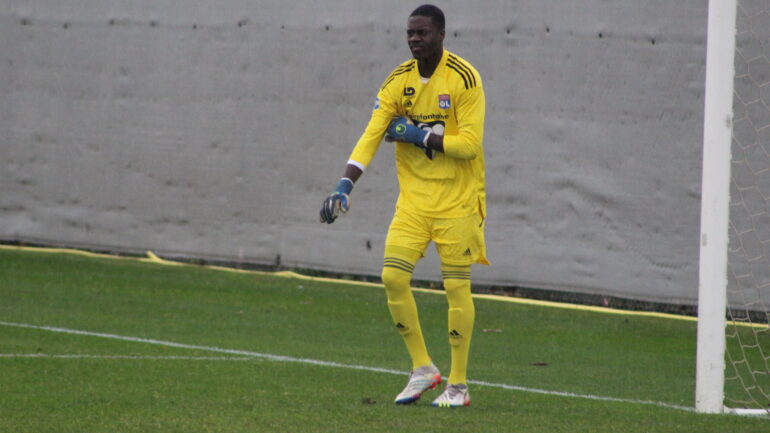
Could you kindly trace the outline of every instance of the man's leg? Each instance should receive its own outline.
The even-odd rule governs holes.
[[[410,286],[410,282],[414,265],[421,255],[420,251],[394,246],[386,246],[382,278],[385,286],[388,299],[388,306],[397,329],[402,336],[412,361],[412,371],[407,385],[395,398],[395,404],[409,404],[418,400],[425,391],[435,388],[441,381],[441,376],[438,369],[433,365],[425,344],[420,325],[415,301]]]
[[[448,317],[448,330],[451,349],[451,370],[448,380],[448,384],[466,384],[467,380],[466,374],[471,340],[475,318],[475,310],[471,294],[471,283],[470,278],[471,266],[458,266],[442,265],[442,275],[444,279],[444,286],[449,306]]]
[[[475,317],[475,311],[471,294],[470,273],[471,269],[470,265],[460,266],[454,266],[443,264],[442,269],[442,274],[449,307],[448,314],[448,331],[451,350],[451,368],[446,387],[443,393],[433,401],[432,405],[438,407],[460,407],[470,405],[470,398],[467,385],[467,370],[471,338]]]
[[[417,308],[410,286],[411,279],[415,264],[420,257],[421,252],[397,246],[386,246],[384,264],[382,274],[382,279],[386,289],[388,306],[395,326],[403,338],[412,362],[412,370],[432,364],[426,347],[420,325]]]
[[[470,399],[467,384],[467,374],[470,346],[475,317],[475,310],[471,294],[471,263],[489,264],[487,260],[483,232],[483,219],[479,213],[462,218],[441,220],[435,221],[432,235],[442,261],[442,276],[449,306],[448,317],[448,328],[451,356],[451,369],[446,390],[433,401],[433,406],[444,407],[457,407],[470,405]]]

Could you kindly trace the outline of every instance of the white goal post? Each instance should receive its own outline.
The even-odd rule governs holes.
[[[731,362],[726,334],[727,321],[726,317],[730,307],[728,298],[730,243],[730,206],[732,151],[734,132],[734,90],[736,74],[736,40],[738,36],[736,17],[738,13],[746,13],[750,2],[743,10],[738,0],[709,0],[706,60],[706,75],[703,138],[703,162],[701,198],[701,227],[698,302],[698,329],[695,401],[695,410],[704,413],[728,413],[758,415],[770,415],[770,408],[727,408],[725,395],[726,357]],[[770,376],[767,366],[768,358],[762,351],[762,346],[758,344],[760,356],[764,363],[764,370],[757,372],[765,377]],[[760,389],[762,397],[767,398],[767,392]],[[762,388],[755,386],[743,386],[747,389]],[[770,16],[770,11],[763,11],[759,13]],[[765,306],[765,321],[768,313]]]
[[[725,331],[726,319],[729,200],[732,134],[734,63],[737,0],[709,0],[703,144],[699,280],[696,383],[696,411],[712,413],[723,413]]]

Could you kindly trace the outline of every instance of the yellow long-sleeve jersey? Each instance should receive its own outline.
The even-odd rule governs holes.
[[[412,143],[396,142],[395,156],[400,192],[396,207],[434,218],[454,218],[466,216],[479,212],[486,217],[485,170],[482,144],[485,114],[485,99],[481,78],[470,63],[444,49],[441,60],[431,77],[426,80],[420,76],[416,59],[401,64],[387,77],[379,91],[369,123],[352,151],[349,162],[365,170],[375,156],[389,123],[397,116],[406,116],[421,128],[430,127],[433,133],[444,136],[444,152],[435,152],[432,160]]]

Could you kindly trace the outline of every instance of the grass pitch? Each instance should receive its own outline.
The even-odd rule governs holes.
[[[440,391],[430,392],[413,406],[401,407],[391,403],[405,383],[409,362],[403,343],[391,324],[382,288],[256,274],[238,273],[188,266],[172,266],[69,254],[0,249],[0,322],[0,432],[390,432],[394,431],[455,432],[765,432],[770,423],[763,419],[695,414],[687,410],[694,401],[695,322],[649,317],[621,315],[476,299],[477,316],[468,377],[486,384],[471,383],[472,407],[450,410],[435,409],[429,403]],[[446,337],[446,301],[441,293],[415,293],[427,342],[436,365],[448,374],[449,348]]]

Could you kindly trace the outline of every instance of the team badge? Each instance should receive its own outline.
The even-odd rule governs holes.
[[[380,108],[380,99],[377,97],[376,96],[374,103],[373,110],[376,110]]]
[[[448,94],[440,94],[442,95],[438,95],[438,102],[439,108],[444,109],[449,109],[451,106],[450,95]]]

